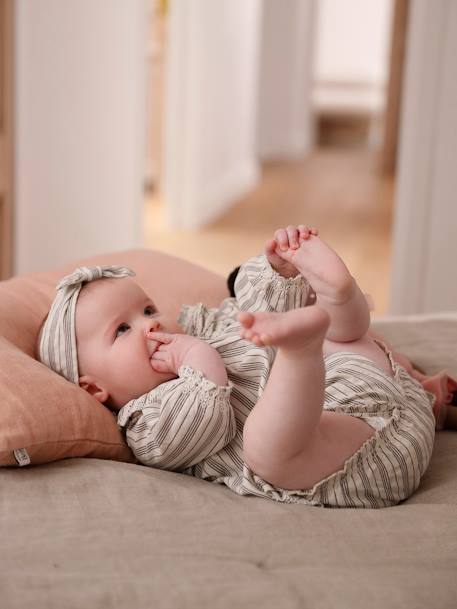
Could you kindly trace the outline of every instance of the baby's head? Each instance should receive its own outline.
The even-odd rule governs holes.
[[[150,357],[160,344],[147,338],[147,333],[152,330],[171,332],[179,331],[176,322],[162,315],[148,296],[130,277],[134,273],[125,267],[81,267],[61,281],[57,287],[58,293],[40,334],[39,343],[39,357],[42,362],[69,380],[79,385],[102,403],[117,411],[130,400],[139,397],[162,383],[175,377],[172,373],[158,373],[151,368]]]

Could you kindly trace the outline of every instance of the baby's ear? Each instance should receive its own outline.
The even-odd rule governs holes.
[[[94,378],[89,375],[86,375],[79,377],[79,386],[86,391],[91,395],[98,401],[103,404],[108,400],[109,396],[108,391],[99,385]]]

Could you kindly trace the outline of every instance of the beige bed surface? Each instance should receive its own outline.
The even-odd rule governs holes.
[[[455,607],[457,563],[456,530],[457,463],[456,438],[444,431],[439,438],[432,465],[419,492],[404,505],[382,510],[337,510],[278,504],[263,499],[238,497],[227,489],[184,476],[130,464],[92,459],[71,459],[20,471],[2,471],[2,548],[0,584],[3,608],[33,609],[102,607],[179,609],[186,607],[230,608],[256,607],[286,609],[335,607],[353,609],[405,607],[431,609]]]
[[[373,328],[378,332],[399,351],[404,353],[413,361],[415,365],[423,369],[431,375],[446,368],[453,377],[457,377],[457,312],[441,312],[443,313],[390,317],[375,319],[372,324]]]
[[[457,605],[457,432],[439,432],[431,464],[417,493],[402,505],[382,510],[339,510],[279,504],[263,499],[238,497],[226,488],[181,475],[127,463],[92,459],[70,459],[29,468],[0,470],[0,607],[7,609],[134,608],[176,609],[187,608],[364,609],[369,608],[454,609]],[[440,317],[375,322],[376,329],[428,371],[445,366],[457,372],[457,314]]]

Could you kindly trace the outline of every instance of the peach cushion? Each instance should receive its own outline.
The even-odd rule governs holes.
[[[134,462],[134,458],[116,424],[116,417],[87,393],[50,370],[34,359],[38,331],[53,298],[57,281],[79,265],[118,264],[129,266],[137,273],[136,280],[154,299],[159,308],[168,310],[177,315],[181,304],[201,302],[216,307],[227,294],[224,278],[183,260],[152,250],[133,250],[124,252],[101,255],[78,261],[56,271],[30,274],[0,282],[0,465],[16,465],[13,450],[23,448],[27,450],[32,464],[49,462],[68,457],[92,457]]]

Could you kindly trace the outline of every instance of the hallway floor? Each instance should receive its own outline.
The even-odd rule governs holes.
[[[385,314],[388,308],[390,275],[391,233],[394,181],[392,177],[379,174],[377,154],[363,150],[341,150],[321,148],[302,161],[267,163],[263,167],[261,184],[254,191],[245,196],[215,223],[198,230],[171,230],[165,226],[163,205],[154,193],[146,196],[144,245],[193,261],[226,276],[239,263],[261,251],[266,240],[271,237],[275,229],[286,225],[303,223],[319,228],[320,234],[341,256],[358,282],[362,290],[372,296],[375,306],[374,316]]]

